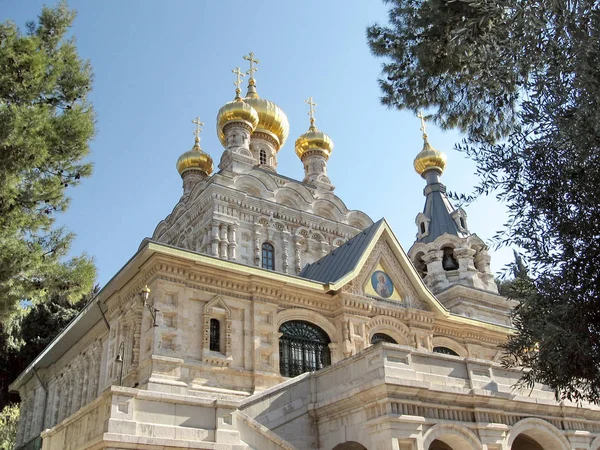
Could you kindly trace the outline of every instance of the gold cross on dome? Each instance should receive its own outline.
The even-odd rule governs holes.
[[[315,104],[312,97],[310,97],[305,101],[309,106],[309,111],[308,115],[310,116],[311,125],[315,120],[314,116],[315,108],[317,106],[316,102]]]
[[[422,112],[423,111],[419,111],[417,115],[417,116],[421,121],[421,125],[420,129],[423,133],[424,138],[425,137],[427,136],[426,129],[426,124],[424,118],[425,118]]]
[[[240,85],[242,84],[241,77],[243,77],[246,75],[241,71],[240,67],[235,68],[237,69],[232,69],[232,72],[237,75],[237,79],[234,83],[234,84],[239,90]]]
[[[193,122],[196,126],[196,131],[192,134],[194,134],[197,140],[199,140],[200,139],[201,127],[205,126],[204,125],[204,123],[200,121],[200,118],[198,117],[194,120],[192,120],[192,124]]]
[[[250,78],[254,78],[253,73],[258,70],[254,65],[255,64],[259,64],[260,62],[259,60],[255,59],[254,58],[254,53],[249,51],[249,55],[244,55],[243,58],[244,59],[250,62],[250,69],[245,73],[250,75]]]

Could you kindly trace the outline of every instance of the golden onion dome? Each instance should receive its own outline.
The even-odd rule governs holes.
[[[300,159],[310,150],[320,150],[324,155],[327,160],[333,149],[334,145],[332,139],[326,134],[317,129],[314,123],[314,119],[311,118],[311,124],[308,131],[297,138],[295,145],[295,150]]]
[[[246,103],[253,107],[258,114],[259,121],[255,131],[258,132],[263,132],[273,137],[278,144],[277,151],[283,146],[289,134],[289,122],[287,116],[280,107],[273,102],[259,97],[256,92],[254,79],[250,78],[247,96],[242,100]]]
[[[192,149],[182,154],[178,159],[176,165],[178,171],[181,176],[188,170],[199,170],[208,176],[212,174],[213,170],[213,159],[201,149],[199,137],[196,137],[195,144]]]
[[[235,121],[247,122],[251,127],[253,132],[256,129],[259,123],[259,116],[256,110],[251,106],[239,97],[239,88],[236,92],[236,98],[232,101],[224,105],[219,111],[217,117],[217,131],[218,137],[223,146],[226,146],[225,135],[223,129],[226,124]]]
[[[427,170],[436,169],[442,174],[445,168],[447,159],[444,153],[435,149],[431,146],[425,133],[423,134],[424,142],[423,148],[421,151],[416,157],[414,161],[414,167],[417,173],[422,176]]]

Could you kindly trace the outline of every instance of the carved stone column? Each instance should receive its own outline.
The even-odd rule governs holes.
[[[297,275],[301,272],[302,268],[301,255],[301,246],[300,242],[301,236],[300,236],[296,234],[294,236],[294,247],[295,267],[295,271]]]
[[[260,235],[260,226],[259,224],[255,224],[254,237],[254,264],[256,267],[260,267],[261,259],[261,255],[260,250],[261,252]]]
[[[459,264],[459,271],[464,272],[469,271],[474,272],[476,271],[473,258],[476,252],[475,250],[465,247],[461,247],[454,250],[454,255],[457,259]]]
[[[216,221],[212,224],[211,241],[211,256],[218,257],[219,255],[219,225]]]
[[[424,263],[427,265],[427,275],[424,280],[428,287],[435,291],[439,291],[448,285],[447,277],[442,265],[443,251],[433,249],[425,253],[422,258]]]
[[[283,232],[282,235],[282,256],[283,261],[282,265],[283,271],[286,274],[290,273],[289,272],[289,262],[288,245],[290,233],[288,232]]]
[[[476,252],[475,250],[465,247],[462,247],[454,249],[454,255],[459,264],[459,276],[463,284],[479,288],[483,288],[477,277],[477,271],[475,267],[473,258]]]
[[[228,255],[228,243],[229,243],[227,235],[228,233],[228,225],[224,223],[220,225],[220,248],[219,257],[222,259],[227,259]]]
[[[230,224],[228,228],[228,259],[234,261],[237,259],[237,242],[236,238],[237,230],[237,224]]]

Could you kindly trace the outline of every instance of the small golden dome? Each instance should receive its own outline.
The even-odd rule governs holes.
[[[423,149],[416,157],[414,161],[414,167],[417,173],[422,176],[427,170],[436,169],[442,173],[445,168],[447,159],[445,154],[435,149],[430,145],[426,134],[423,135],[424,141]]]
[[[326,134],[318,130],[314,125],[314,119],[311,119],[311,125],[308,131],[296,139],[295,146],[296,155],[297,153],[301,160],[305,153],[310,150],[319,150],[323,152],[325,158],[328,159],[333,149],[334,145],[330,137]]]
[[[198,170],[205,173],[207,176],[212,174],[213,170],[213,159],[201,149],[199,142],[200,141],[198,137],[196,138],[195,144],[192,149],[184,153],[178,158],[176,166],[179,173],[182,177],[185,171],[192,170]]]
[[[251,127],[253,132],[256,129],[259,123],[259,115],[255,109],[247,103],[242,100],[238,95],[236,99],[224,105],[219,111],[217,117],[217,129],[218,137],[224,147],[226,144],[223,129],[226,124],[233,121],[239,121],[248,123]]]
[[[289,134],[289,122],[287,117],[283,110],[273,102],[259,97],[256,91],[253,78],[250,82],[247,95],[243,101],[253,107],[258,112],[259,122],[255,131],[259,132],[264,132],[274,138],[279,143],[277,151],[283,146]]]

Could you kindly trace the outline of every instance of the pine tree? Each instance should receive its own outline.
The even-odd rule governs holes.
[[[456,128],[465,133],[465,140],[457,147],[475,161],[480,181],[473,196],[492,193],[507,204],[510,218],[503,231],[496,238],[497,243],[515,245],[522,249],[529,265],[529,282],[517,283],[523,290],[517,294],[522,304],[516,309],[514,323],[518,332],[506,347],[513,364],[524,367],[523,382],[530,384],[541,382],[554,389],[558,397],[600,402],[600,221],[600,64],[600,8],[595,0],[390,0],[389,24],[368,27],[367,36],[372,53],[385,59],[381,85],[384,105],[409,110],[427,109],[431,118],[444,128]]]
[[[0,24],[0,286],[0,320],[5,321],[22,301],[42,302],[57,294],[74,301],[90,290],[95,280],[95,268],[92,260],[85,255],[65,260],[74,235],[65,229],[54,227],[55,215],[68,207],[67,187],[76,185],[91,173],[91,164],[84,160],[89,151],[89,142],[94,134],[94,112],[87,98],[91,88],[92,76],[90,64],[79,58],[74,40],[66,37],[75,15],[63,2],[52,8],[44,8],[37,23],[28,23],[25,35],[11,21]]]

